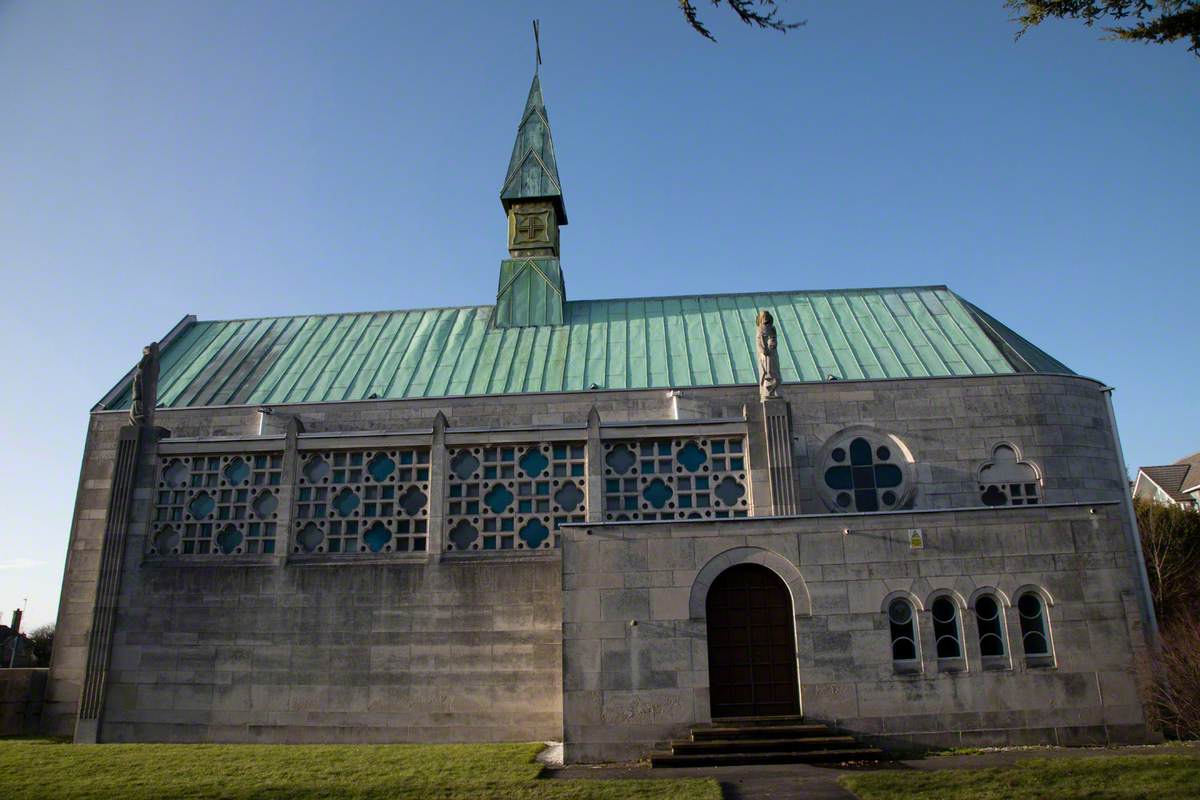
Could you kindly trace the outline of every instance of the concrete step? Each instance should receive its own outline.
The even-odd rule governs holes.
[[[822,724],[787,724],[721,725],[715,724],[708,726],[696,726],[691,729],[692,739],[696,741],[719,739],[796,739],[812,736],[823,736],[830,735],[829,728]]]
[[[825,749],[853,749],[860,746],[856,739],[850,736],[833,735],[783,739],[741,739],[725,740],[719,739],[694,741],[678,740],[670,743],[671,752],[676,755],[705,754],[733,752],[743,753],[756,752],[795,752]]]
[[[739,727],[751,725],[768,725],[803,724],[805,718],[801,715],[768,715],[766,716],[749,716],[717,717],[713,718],[711,725],[715,727]]]
[[[664,752],[650,753],[651,767],[682,767],[746,765],[796,763],[833,763],[849,761],[864,761],[877,760],[883,757],[883,752],[876,748],[859,747],[790,752],[736,752],[680,755]]]

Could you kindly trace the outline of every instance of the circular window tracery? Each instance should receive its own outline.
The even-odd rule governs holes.
[[[818,457],[818,490],[830,510],[850,512],[870,512],[897,510],[907,507],[915,488],[911,456],[902,442],[892,435],[862,425],[842,431],[827,441]]]

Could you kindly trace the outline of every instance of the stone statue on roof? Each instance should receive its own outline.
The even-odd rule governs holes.
[[[757,330],[756,340],[759,370],[760,398],[764,400],[778,398],[778,387],[780,383],[780,372],[777,348],[777,335],[772,316],[767,310],[761,310],[756,318]]]
[[[157,383],[159,372],[159,346],[157,342],[153,342],[143,348],[143,355],[136,368],[132,383],[130,412],[129,416],[130,424],[137,426],[150,426],[153,422],[153,414],[157,399]]]

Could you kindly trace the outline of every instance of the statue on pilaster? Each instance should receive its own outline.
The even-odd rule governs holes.
[[[159,373],[159,346],[156,341],[143,348],[143,355],[135,370],[131,392],[131,404],[129,416],[130,424],[137,426],[149,426],[153,424],[153,415],[157,400],[157,384]]]
[[[777,399],[780,381],[780,372],[777,348],[778,341],[772,315],[767,310],[761,310],[756,318],[757,330],[756,340],[759,371],[760,400]]]

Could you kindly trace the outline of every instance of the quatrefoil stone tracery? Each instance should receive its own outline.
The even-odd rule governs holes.
[[[223,455],[189,455],[160,458],[152,525],[147,548],[150,555],[232,555],[273,553],[275,548],[279,488],[282,481],[282,453],[243,453]]]
[[[506,444],[453,448],[448,453],[450,468],[447,475],[447,549],[452,550],[505,550],[544,549],[558,546],[557,527],[563,523],[584,521],[585,448],[583,443],[560,443]]]

